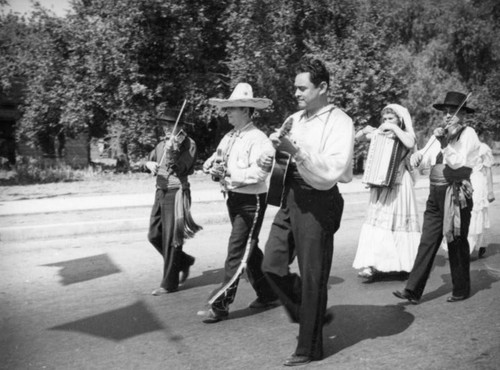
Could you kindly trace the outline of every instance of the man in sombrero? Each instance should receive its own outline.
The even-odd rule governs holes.
[[[443,103],[433,104],[434,108],[443,112],[443,126],[435,129],[433,135],[425,147],[411,156],[411,166],[423,168],[430,167],[430,191],[425,210],[421,237],[415,262],[404,290],[392,293],[398,298],[407,300],[413,304],[417,304],[421,298],[437,252],[443,238],[447,240],[452,283],[452,295],[447,298],[447,302],[457,302],[468,298],[470,294],[470,262],[469,245],[467,240],[473,204],[470,177],[473,168],[479,160],[479,152],[480,142],[475,131],[464,122],[467,115],[476,111],[467,106],[467,96],[458,92],[448,92]]]
[[[268,137],[252,123],[252,117],[255,109],[264,109],[271,105],[272,101],[265,98],[254,98],[251,85],[244,83],[238,83],[229,99],[211,98],[209,103],[223,110],[227,115],[228,121],[234,128],[223,137],[214,154],[203,165],[204,172],[212,175],[212,179],[220,182],[222,190],[226,197],[227,207],[232,228],[230,234],[222,284],[209,297],[209,310],[200,312],[205,318],[204,323],[215,323],[228,318],[229,306],[234,300],[241,273],[245,270],[251,284],[257,295],[257,299],[250,304],[250,308],[263,309],[279,305],[277,297],[269,285],[261,269],[263,254],[258,245],[258,238],[266,208],[267,186],[265,182],[270,170],[259,165],[258,160],[263,152],[273,153],[274,149]]]

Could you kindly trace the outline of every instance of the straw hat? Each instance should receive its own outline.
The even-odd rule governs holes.
[[[234,89],[229,99],[209,98],[209,104],[213,105],[219,108],[242,107],[252,107],[256,109],[264,109],[268,107],[272,104],[272,100],[265,98],[253,98],[253,92],[252,87],[247,83],[238,83]]]

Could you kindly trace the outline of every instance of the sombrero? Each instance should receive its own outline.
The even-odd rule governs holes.
[[[264,109],[268,107],[272,104],[272,100],[265,98],[253,98],[253,92],[252,87],[247,83],[238,83],[234,89],[229,99],[211,98],[209,100],[209,104],[213,105],[219,108],[242,107],[252,107],[256,109]]]

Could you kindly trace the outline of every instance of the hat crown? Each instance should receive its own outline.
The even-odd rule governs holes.
[[[209,99],[209,104],[214,105],[222,109],[226,108],[235,107],[252,107],[256,109],[264,109],[271,105],[272,101],[266,98],[254,98],[253,94],[253,90],[250,84],[241,82],[235,86],[232,93],[228,99],[212,98]]]
[[[235,87],[231,95],[228,100],[253,99],[253,90],[251,86],[247,83],[238,83]]]
[[[451,91],[447,92],[443,103],[439,103],[432,105],[435,109],[443,111],[447,108],[457,108],[461,105],[461,111],[465,111],[467,113],[474,113],[475,109],[466,106],[466,100],[467,96],[459,92]]]
[[[163,122],[167,122],[168,123],[173,122],[171,123],[176,122],[179,111],[172,109],[164,109],[157,115],[157,119]]]
[[[446,94],[445,99],[443,104],[446,105],[457,106],[457,107],[461,105],[464,101],[466,99],[466,95],[459,92],[455,92],[451,91]]]

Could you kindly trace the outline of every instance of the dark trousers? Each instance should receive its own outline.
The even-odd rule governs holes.
[[[182,251],[182,246],[173,246],[172,244],[174,233],[175,211],[174,213],[175,197],[177,189],[171,189],[165,190],[157,189],[155,195],[154,203],[151,211],[148,238],[150,242],[158,251],[162,255],[164,263],[162,280],[160,286],[170,291],[174,291],[178,289],[180,271],[193,264],[194,258]]]
[[[425,286],[430,274],[435,257],[443,238],[443,229],[444,207],[445,197],[447,186],[438,186],[430,185],[430,193],[426,205],[426,209],[424,213],[424,219],[421,238],[415,262],[407,283],[406,288],[415,298],[420,299],[423,293]],[[460,235],[452,242],[448,243],[448,251],[454,296],[468,296],[470,293],[470,259],[469,244],[467,239],[473,203],[471,197],[467,201],[467,207],[460,209],[461,222]]]
[[[314,359],[321,359],[323,355],[322,331],[327,305],[327,293],[329,277],[333,255],[333,246],[334,234],[339,227],[343,209],[343,199],[338,190],[337,186],[327,191],[319,191],[294,180],[287,185],[288,190],[285,203],[275,216],[265,250],[263,269],[292,321],[299,323],[299,333],[298,342],[295,354],[309,356]],[[290,273],[289,266],[293,261],[297,257],[300,276]]]
[[[227,207],[232,228],[228,244],[227,255],[224,270],[224,278],[222,286],[226,285],[235,276],[244,256],[251,230],[253,224],[254,227],[250,243],[250,251],[247,262],[246,271],[249,281],[256,293],[258,297],[265,301],[275,300],[276,296],[265,277],[262,271],[263,252],[258,248],[259,235],[266,209],[266,193],[258,194],[247,194],[232,192],[228,192]],[[233,302],[235,297],[239,280],[239,276],[232,285],[213,303],[213,307],[217,309],[227,311],[229,304]],[[254,224],[257,208],[257,196],[259,199],[259,210]],[[221,289],[217,289],[213,294],[217,293]]]

